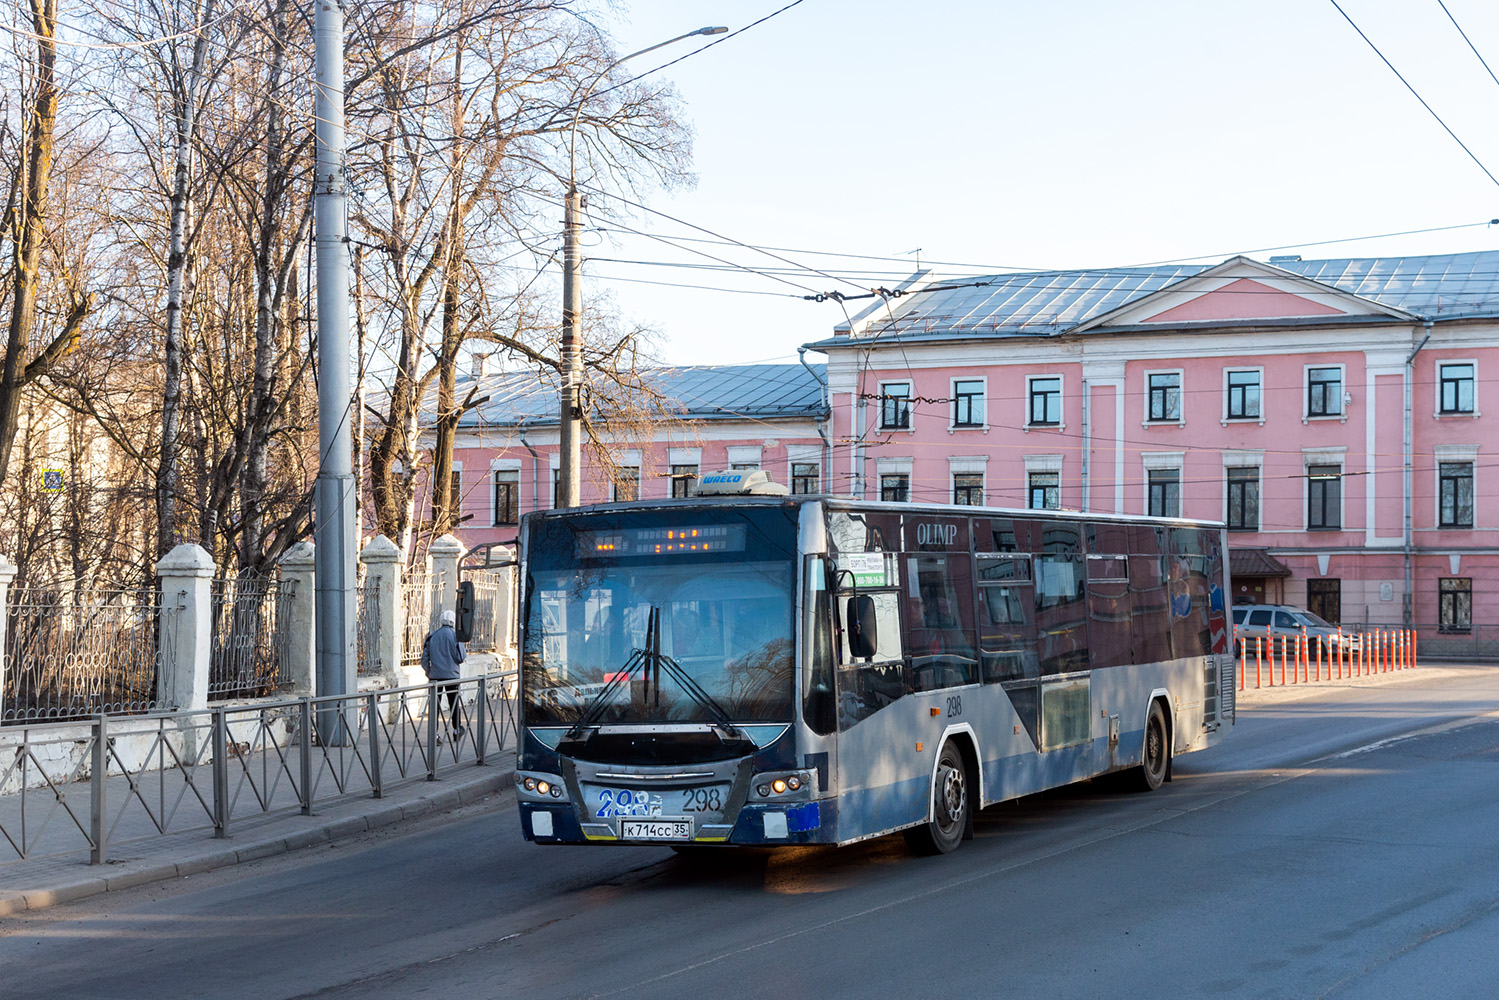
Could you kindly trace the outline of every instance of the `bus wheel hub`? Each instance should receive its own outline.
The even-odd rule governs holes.
[[[952,823],[962,815],[966,795],[962,776],[959,770],[950,766],[944,765],[939,768],[938,781],[938,804],[943,815],[940,819],[945,823]]]

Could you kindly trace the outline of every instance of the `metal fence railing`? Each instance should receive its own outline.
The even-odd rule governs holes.
[[[25,721],[81,718],[104,712],[143,712],[153,710],[157,694],[159,621],[157,590],[77,592],[31,589],[13,591],[8,601],[4,685],[0,692],[0,724],[10,725]]]
[[[293,581],[282,582],[273,578],[248,576],[235,579],[214,579],[210,586],[212,623],[208,695],[211,700],[267,696],[291,680],[287,675],[287,623],[290,613],[289,604],[294,592]]]
[[[402,665],[409,666],[419,664],[423,642],[432,627],[432,576],[427,573],[407,573],[402,582],[404,601],[404,620],[402,624]]]
[[[359,675],[380,675],[383,667],[379,653],[379,638],[381,623],[379,599],[379,577],[370,577],[359,584],[356,596],[357,671]]]
[[[315,803],[355,796],[379,797],[397,784],[428,780],[454,768],[486,764],[515,745],[515,671],[459,681],[461,731],[450,729],[445,695],[432,685],[146,716],[96,716],[88,725],[30,724],[11,732],[0,768],[0,853],[8,848],[13,860],[55,856],[88,849],[92,864],[106,863],[115,845],[143,838],[200,829],[224,838],[238,825],[264,814],[311,813]]]

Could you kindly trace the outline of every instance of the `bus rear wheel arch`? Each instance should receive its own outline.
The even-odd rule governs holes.
[[[971,753],[965,753],[966,745],[959,737],[947,740],[940,753],[932,782],[929,819],[920,825],[903,831],[908,844],[918,854],[930,855],[950,853],[965,839],[971,839],[977,779]]]

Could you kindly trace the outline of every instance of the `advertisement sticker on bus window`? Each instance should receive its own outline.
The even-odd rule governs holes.
[[[887,585],[885,553],[874,553],[845,553],[838,556],[837,567],[841,574],[845,572],[853,574],[853,585],[860,587],[882,587]]]

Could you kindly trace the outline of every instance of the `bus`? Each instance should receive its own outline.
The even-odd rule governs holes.
[[[517,795],[523,836],[537,844],[844,845],[901,831],[919,853],[947,853],[971,836],[976,809],[1104,774],[1149,791],[1170,779],[1173,756],[1212,746],[1236,720],[1223,526],[1192,520],[857,500],[789,494],[759,470],[704,475],[693,496],[529,513],[521,523]]]

